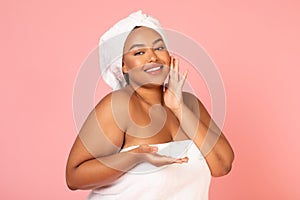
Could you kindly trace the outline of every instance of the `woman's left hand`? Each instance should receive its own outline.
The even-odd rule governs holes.
[[[169,78],[168,85],[164,93],[164,101],[165,105],[169,108],[175,113],[181,112],[180,111],[183,104],[182,91],[183,86],[187,76],[187,69],[182,76],[180,76],[178,63],[179,63],[178,59],[171,56]]]

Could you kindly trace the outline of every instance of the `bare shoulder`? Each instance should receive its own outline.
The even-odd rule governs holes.
[[[100,124],[102,124],[106,126],[102,128],[104,128],[108,127],[108,124],[112,126],[113,127],[121,129],[119,130],[124,130],[125,128],[125,122],[120,120],[120,117],[120,116],[124,116],[121,114],[127,111],[126,102],[130,101],[129,100],[128,93],[124,90],[118,90],[108,94],[96,105],[95,110],[99,122],[104,122]],[[124,119],[125,118],[121,118],[123,121]]]
[[[99,120],[101,119],[106,124],[111,124],[117,125],[120,129],[124,130],[126,127],[126,121],[123,120],[127,118],[121,117],[127,112],[129,99],[130,99],[128,92],[125,90],[121,89],[110,93],[108,94],[103,98],[101,100],[95,107],[95,111]]]
[[[117,105],[125,103],[124,100],[129,98],[127,97],[129,96],[127,91],[123,89],[115,91],[109,93],[101,99],[98,103],[95,108],[98,112],[99,111],[106,108],[107,109],[112,108],[110,107],[115,105],[113,104],[117,104]],[[109,111],[108,109],[107,111]]]

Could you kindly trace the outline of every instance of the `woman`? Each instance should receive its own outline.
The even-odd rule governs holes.
[[[113,46],[121,46],[123,54],[119,65],[107,65],[107,56],[112,50],[103,42],[107,34],[102,37],[102,47],[100,41],[100,55],[101,67],[106,69],[103,78],[116,90],[104,97],[89,115],[75,141],[70,153],[66,169],[66,176],[68,187],[73,190],[80,189],[92,189],[88,199],[194,199],[207,199],[210,180],[211,176],[223,176],[230,171],[233,160],[233,152],[224,135],[214,122],[201,102],[193,95],[181,91],[188,73],[179,76],[179,62],[177,58],[169,55],[164,34],[157,20],[138,11],[118,23],[118,28],[112,28],[107,32],[111,35],[116,36],[116,30],[125,27],[131,31],[119,37],[111,37],[115,41],[119,39],[124,42],[112,42]],[[167,89],[163,84],[169,76]],[[124,76],[118,76],[116,71],[121,72]]]

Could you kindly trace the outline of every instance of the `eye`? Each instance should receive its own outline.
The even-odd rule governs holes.
[[[134,53],[134,56],[142,55],[146,52],[142,51],[138,51]]]
[[[161,51],[159,50],[165,50],[165,47],[163,46],[161,46],[154,49],[155,50]]]

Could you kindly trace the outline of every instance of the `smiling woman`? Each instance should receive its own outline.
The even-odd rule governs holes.
[[[183,75],[179,74],[179,60],[169,54],[164,34],[161,30],[156,28],[161,26],[158,21],[138,11],[118,23],[102,36],[100,44],[100,58],[101,68],[106,70],[103,78],[114,90],[101,100],[87,118],[76,139],[70,153],[66,169],[66,178],[69,189],[92,189],[88,199],[203,199],[208,199],[208,193],[211,176],[223,176],[230,171],[233,160],[233,152],[223,133],[216,125],[199,99],[193,95],[182,91],[183,86],[187,76],[187,70]],[[124,33],[120,27],[124,28],[129,33],[122,36],[122,41],[109,40],[113,45],[104,44],[108,34],[116,35],[116,32]],[[118,48],[123,52],[121,57],[114,57],[109,54],[113,52],[118,52]],[[168,87],[165,88],[164,83],[168,76]],[[208,141],[204,138],[213,138],[214,142]],[[124,77],[128,77],[127,84]],[[107,48],[109,46],[114,49]]]

